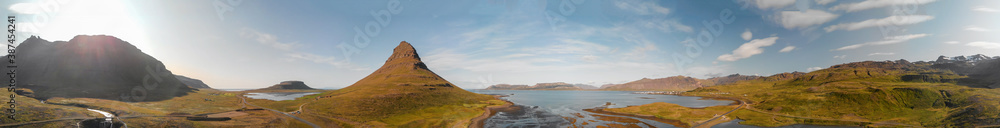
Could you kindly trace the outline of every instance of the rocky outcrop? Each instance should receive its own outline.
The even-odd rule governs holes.
[[[262,88],[262,90],[272,90],[291,89],[303,89],[310,90],[315,89],[308,86],[301,81],[284,81],[282,82],[266,88]]]

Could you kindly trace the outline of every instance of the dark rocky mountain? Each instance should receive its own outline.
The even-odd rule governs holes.
[[[932,68],[949,70],[959,75],[969,76],[966,78],[953,79],[961,85],[966,85],[971,87],[984,88],[1000,88],[1000,57],[987,57],[981,54],[978,54],[967,57],[957,56],[950,59],[946,59],[945,56],[941,56],[935,61],[930,62]],[[929,75],[920,74],[924,76],[910,76],[913,77],[920,77],[920,79],[927,79],[925,77],[933,77]]]
[[[182,83],[192,88],[210,88],[208,89],[212,88],[210,87],[202,81],[201,80],[179,75],[174,76]]]
[[[308,86],[301,81],[284,81],[282,82],[266,88],[262,88],[262,90],[270,90],[289,89],[315,89]]]
[[[44,99],[55,97],[81,97],[128,101],[158,101],[184,95],[194,90],[180,81],[156,59],[144,53],[131,44],[116,37],[100,35],[96,36],[79,35],[68,41],[59,41],[51,42],[35,36],[28,38],[17,47],[14,60],[17,66],[17,88],[23,88],[32,90],[34,98]],[[9,84],[10,78],[4,76],[3,81],[5,85]],[[11,61],[6,57],[2,57],[4,62]],[[9,71],[8,67],[4,66],[2,70]]]
[[[552,83],[538,83],[532,86],[524,85],[519,85],[499,84],[490,86],[485,90],[577,90],[592,89],[596,89],[596,87],[590,85],[580,84],[571,84],[563,82],[556,82]]]

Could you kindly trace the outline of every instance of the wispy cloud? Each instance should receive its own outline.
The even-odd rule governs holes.
[[[685,32],[691,33],[694,31],[692,27],[683,24],[676,20],[664,20],[662,21],[652,21],[640,22],[641,25],[645,27],[651,28],[655,28],[664,32],[682,31]]]
[[[751,40],[751,41],[742,45],[732,52],[732,54],[725,54],[718,57],[717,60],[722,61],[734,61],[750,57],[754,55],[760,54],[764,51],[762,47],[773,45],[779,37],[770,37],[768,38]]]
[[[957,44],[961,42],[956,41],[948,41],[943,43],[948,44]]]
[[[773,19],[780,24],[787,29],[800,28],[804,28],[825,23],[837,18],[840,15],[829,13],[824,11],[818,10],[809,10],[805,11],[781,11],[778,16]]]
[[[879,52],[875,53],[872,53],[867,56],[883,55],[895,55],[895,53],[890,53],[892,52],[888,53],[884,53]]]
[[[765,10],[770,9],[775,9],[782,8],[793,4],[797,1],[795,0],[745,0],[744,2],[752,3],[759,9]]]
[[[783,48],[778,52],[780,52],[784,53],[785,52],[789,52],[795,49],[797,47],[793,46],[787,46]]]
[[[750,40],[752,37],[752,32],[749,31],[749,29],[746,29],[745,32],[744,31],[741,35],[741,38],[745,40]]]
[[[503,58],[516,58],[523,57],[536,56],[533,54],[520,53],[516,54],[512,54],[501,57]]]
[[[885,7],[895,5],[906,5],[921,4],[925,4],[936,1],[934,0],[868,0],[856,3],[852,3],[840,4],[829,9],[832,10],[843,10],[849,12],[853,12],[870,9],[877,8]]]
[[[614,5],[620,9],[631,11],[636,13],[640,15],[661,14],[668,14],[670,13],[670,9],[663,7],[658,5],[652,1],[644,1],[624,0],[617,0]]]
[[[988,12],[992,13],[996,12],[1000,12],[1000,10],[992,8],[982,7],[976,7],[972,9],[975,11],[984,12]]]
[[[811,68],[807,68],[807,72],[810,72],[818,70],[825,69],[821,67],[809,67]]]
[[[361,67],[348,63],[344,61],[338,61],[335,57],[329,56],[325,56],[299,51],[296,49],[304,45],[294,42],[283,42],[278,40],[278,36],[273,35],[268,33],[262,32],[249,28],[244,28],[240,30],[240,35],[244,38],[248,38],[258,42],[260,44],[268,46],[281,51],[285,53],[285,56],[292,60],[305,60],[305,61],[323,64],[327,64],[338,68],[347,69],[356,71],[365,70],[370,69],[366,67]]]
[[[262,44],[282,50],[287,51],[289,51],[300,46],[301,46],[301,44],[294,42],[282,42],[278,41],[277,36],[274,36],[274,35],[261,32],[248,28],[243,28],[240,33],[241,36],[245,38],[252,38],[259,43]]]
[[[976,41],[978,42],[971,42],[965,45],[969,46],[981,48],[986,49],[1000,49],[1000,43],[992,42]]]
[[[929,36],[929,34],[913,34],[909,35],[905,35],[892,37],[888,39],[880,41],[870,42],[860,44],[856,44],[842,47],[837,49],[832,50],[834,51],[838,51],[854,49],[859,48],[865,46],[879,45],[883,45],[899,43],[911,40],[912,39],[924,37]]]
[[[38,14],[44,12],[36,3],[18,3],[11,5],[8,9],[14,12],[22,14]]]
[[[838,59],[845,59],[847,55],[840,55],[836,56],[833,56],[833,58]]]
[[[974,26],[966,26],[964,30],[970,31],[981,32],[985,32],[992,31],[992,30],[985,28]]]
[[[897,16],[893,15],[895,16],[890,16],[885,18],[879,19],[871,19],[860,22],[848,23],[844,23],[831,26],[825,28],[826,32],[831,32],[837,30],[844,30],[851,31],[860,29],[864,28],[875,27],[881,25],[910,25],[920,23],[934,18],[933,16],[925,15],[905,15]]]
[[[825,5],[833,2],[836,0],[815,0],[816,3],[820,5]]]

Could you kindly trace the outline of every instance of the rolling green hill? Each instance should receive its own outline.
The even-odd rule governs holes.
[[[776,80],[760,79],[736,82],[732,84],[698,88],[682,95],[735,98],[743,100],[750,104],[746,109],[742,109],[731,115],[744,120],[744,124],[763,126],[778,126],[794,124],[849,125],[904,127],[914,126],[935,127],[966,127],[1000,124],[1000,89],[978,88],[961,85],[960,81],[969,81],[976,78],[957,74],[949,69],[933,68],[943,63],[927,62],[913,63],[903,60],[897,61],[867,61],[836,65],[829,68],[812,72],[786,80]],[[996,65],[993,63],[984,63],[978,65]]]

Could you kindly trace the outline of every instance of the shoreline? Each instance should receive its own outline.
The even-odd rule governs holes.
[[[643,115],[629,114],[606,111],[602,110],[606,108],[603,107],[595,107],[597,108],[586,109],[582,109],[585,111],[594,113],[611,115],[624,116],[639,118],[644,119],[651,120],[667,124],[675,125],[673,126],[677,127],[690,127],[690,124],[685,123],[679,120],[664,119],[649,115]]]
[[[506,100],[499,99],[503,96],[495,96],[493,97],[497,99],[506,102],[504,105],[496,106],[490,106],[484,107],[484,113],[472,119],[471,118],[471,122],[468,127],[471,128],[482,128],[485,124],[485,120],[493,116],[501,109],[506,109],[510,108],[515,105],[511,102]]]

